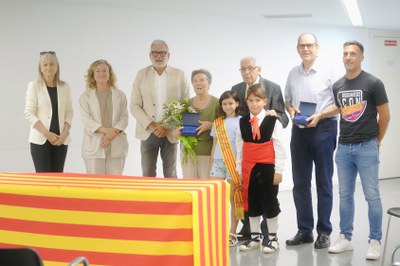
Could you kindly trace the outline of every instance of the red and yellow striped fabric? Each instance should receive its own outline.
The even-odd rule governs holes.
[[[0,173],[0,247],[12,247],[27,246],[35,248],[44,260],[46,265],[63,266],[77,256],[86,256],[92,265],[143,265],[182,266],[191,265],[220,266],[229,265],[228,227],[229,193],[229,186],[226,182],[218,180],[169,179],[120,176],[108,176],[77,174],[36,174]]]

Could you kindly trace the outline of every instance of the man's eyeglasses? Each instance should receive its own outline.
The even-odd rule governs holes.
[[[255,69],[259,67],[257,66],[252,67],[254,66],[249,66],[247,67],[243,67],[239,69],[239,71],[247,73],[245,72],[251,72],[255,70]]]
[[[313,43],[308,43],[306,44],[299,44],[296,46],[300,49],[303,49],[304,51],[305,48],[310,49],[312,48],[317,44]]]
[[[159,54],[161,57],[165,57],[166,56],[168,52],[166,51],[151,51],[151,55],[155,57],[157,57]]]
[[[40,51],[40,56],[42,56],[46,54],[56,55],[56,52],[52,51],[42,51],[41,53]]]

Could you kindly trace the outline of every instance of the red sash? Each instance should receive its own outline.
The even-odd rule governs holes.
[[[275,164],[275,154],[272,140],[267,142],[260,143],[248,142],[244,142],[243,147],[242,175],[243,181],[242,180],[243,188],[243,201],[244,209],[248,212],[248,190],[250,178],[250,174],[252,169],[256,163],[269,164]]]

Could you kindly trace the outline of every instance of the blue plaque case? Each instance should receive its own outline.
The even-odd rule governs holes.
[[[181,131],[181,135],[184,136],[197,136],[197,133],[196,129],[199,125],[200,114],[198,113],[183,113],[182,116],[182,121],[183,127]]]
[[[316,107],[316,103],[304,102],[300,102],[300,104],[299,108],[301,112],[301,114],[297,114],[293,119],[293,123],[299,125],[305,126],[309,124],[309,122],[305,120],[315,113]]]

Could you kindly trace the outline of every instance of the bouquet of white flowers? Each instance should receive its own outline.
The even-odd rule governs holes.
[[[182,126],[182,119],[183,113],[196,113],[196,110],[190,106],[187,98],[180,100],[173,100],[172,102],[164,104],[163,109],[163,117],[160,123],[167,128],[171,130],[174,130]],[[195,160],[196,156],[194,148],[197,144],[197,137],[193,136],[179,136],[179,140],[183,143],[183,152],[182,163],[186,164]]]

